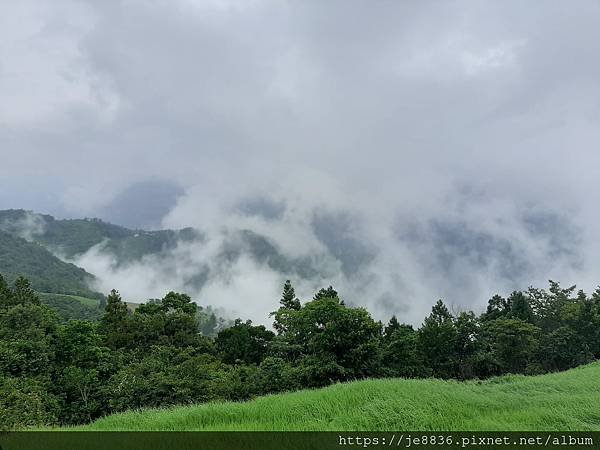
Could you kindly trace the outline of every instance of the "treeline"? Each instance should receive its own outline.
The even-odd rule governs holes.
[[[496,295],[489,302],[486,312],[478,316],[471,312],[453,313],[439,300],[417,330],[392,318],[385,324],[374,320],[366,309],[346,306],[332,287],[321,289],[310,302],[300,303],[289,280],[285,285],[278,309],[272,313],[273,330],[241,319],[212,337],[199,333],[198,306],[185,294],[170,292],[162,299],[149,302],[131,312],[115,290],[109,295],[104,314],[99,321],[71,320],[63,324],[51,309],[41,303],[27,280],[21,277],[10,288],[0,275],[0,429],[16,429],[33,426],[84,423],[104,415],[128,409],[203,402],[214,400],[244,400],[255,396],[370,377],[434,377],[463,379],[488,377],[508,373],[536,374],[570,368],[600,357],[600,289],[589,296],[573,287],[565,289],[552,281],[548,290],[531,288],[524,292],[514,292],[507,299]]]

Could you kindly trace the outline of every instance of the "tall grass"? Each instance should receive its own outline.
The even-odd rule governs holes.
[[[520,376],[507,376],[484,381],[405,380],[401,379],[370,380],[334,385],[326,388],[263,397],[243,403],[213,403],[164,409],[132,411],[103,418],[89,425],[77,428],[83,430],[236,430],[357,430],[487,430],[600,430],[600,362],[565,372],[532,377]]]

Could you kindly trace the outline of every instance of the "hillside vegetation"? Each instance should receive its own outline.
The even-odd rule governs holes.
[[[52,216],[23,210],[0,210],[0,230],[19,237],[26,236],[30,240],[38,243],[55,254],[71,259],[83,254],[95,246],[112,257],[116,267],[122,266],[139,261],[148,255],[165,260],[178,245],[204,241],[205,235],[197,229],[189,228],[178,230],[133,230],[94,218],[78,219],[57,219]],[[296,273],[303,278],[310,278],[323,273],[315,267],[311,257],[290,258],[283,255],[276,245],[264,236],[248,230],[235,230],[228,234],[216,258],[221,261],[228,264],[235,262],[243,254],[247,254],[259,264],[265,264],[275,271],[286,274]],[[195,273],[184,282],[189,289],[198,290],[207,282],[209,268],[204,264],[198,262]]]
[[[474,430],[600,430],[600,362],[563,372],[538,376],[505,376],[481,382],[477,381],[408,380],[402,379],[371,380],[339,384],[318,390],[309,390],[263,397],[244,403],[225,402],[165,409],[143,410],[112,415],[77,429],[84,430],[176,430],[180,431],[253,430],[370,430]]]
[[[41,292],[59,293],[99,299],[102,295],[92,291],[88,286],[95,278],[83,269],[59,259],[41,245],[10,234],[6,232],[0,231],[0,271],[11,284],[18,276],[23,275],[29,279],[34,289]]]
[[[31,239],[52,251],[68,258],[73,258],[88,251],[91,247],[103,243],[105,249],[115,256],[117,262],[121,264],[136,260],[150,254],[158,254],[163,251],[175,248],[180,241],[188,241],[198,238],[199,234],[191,228],[180,230],[163,230],[155,231],[133,230],[96,219],[57,219],[52,216],[39,214],[23,210],[2,210],[0,214],[0,230],[16,235],[28,234]]]
[[[38,293],[41,303],[47,305],[52,309],[57,312],[62,321],[67,321],[73,319],[98,321],[104,312],[103,306],[103,302],[97,299],[92,299],[84,297],[72,295],[49,293]]]
[[[116,290],[109,293],[101,320],[62,320],[42,302],[22,276],[9,286],[0,275],[0,430],[85,424],[121,412],[125,422],[114,427],[252,429],[352,429],[362,428],[507,429],[521,427],[540,429],[597,429],[600,412],[598,364],[566,373],[529,378],[515,376],[496,378],[508,374],[538,376],[589,364],[600,358],[600,288],[590,295],[551,281],[549,290],[535,288],[489,299],[487,311],[479,316],[469,311],[453,315],[440,299],[417,330],[392,316],[385,326],[372,318],[366,309],[347,306],[332,286],[319,290],[310,301],[300,302],[289,279],[284,285],[278,309],[271,315],[274,330],[239,319],[226,328],[183,293],[169,292],[161,299],[152,299],[131,311]],[[209,405],[148,413],[126,413],[130,411],[194,405]],[[305,391],[332,385],[336,386],[322,391]],[[246,404],[217,402],[253,401]]]

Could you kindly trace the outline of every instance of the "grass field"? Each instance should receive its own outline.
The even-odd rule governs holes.
[[[42,299],[50,297],[59,298],[67,300],[76,301],[86,306],[97,307],[99,303],[99,299],[93,299],[85,297],[73,295],[61,294],[50,293],[38,292],[38,296]]]
[[[216,403],[167,409],[134,411],[105,417],[89,425],[77,428],[83,430],[296,430],[370,430],[374,431],[383,430],[505,430],[600,430],[600,362],[565,372],[532,377],[520,376],[506,376],[481,382],[475,381],[464,382],[433,380],[405,380],[401,379],[371,380],[334,385],[320,390],[310,390],[263,397],[244,403]]]

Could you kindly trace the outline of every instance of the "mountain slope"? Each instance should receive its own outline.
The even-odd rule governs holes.
[[[507,376],[483,381],[455,382],[457,381],[391,379],[362,381],[336,385],[318,390],[310,390],[264,397],[244,403],[217,403],[160,410],[143,410],[108,416],[86,426],[78,427],[83,430],[175,430],[179,431],[198,430],[204,431],[219,430],[319,430],[323,431],[364,430],[370,431],[409,430],[467,430],[471,431],[514,430],[600,430],[600,390],[597,383],[600,378],[600,362],[563,372],[538,376]]]
[[[65,322],[71,319],[86,320],[90,320],[94,321],[100,319],[104,311],[100,301],[97,299],[82,297],[74,295],[70,295],[51,293],[38,293],[41,302],[45,304],[58,313],[59,317]]]
[[[55,256],[42,246],[19,237],[0,231],[0,273],[11,283],[20,275],[26,276],[36,291],[44,292],[68,294],[91,298],[102,298],[101,294],[94,292],[87,287],[94,279],[93,275],[72,264],[66,263]]]
[[[45,215],[23,210],[0,210],[0,229],[15,236],[26,236],[28,240],[37,242],[56,255],[71,259],[83,254],[96,245],[100,245],[102,252],[113,257],[115,268],[141,261],[146,256],[155,256],[165,261],[170,252],[181,243],[203,243],[206,237],[201,231],[191,228],[186,228],[179,230],[159,230],[155,231],[133,230],[105,222],[99,219],[57,219],[49,215]],[[245,254],[258,263],[287,276],[297,274],[299,278],[311,278],[326,275],[323,264],[308,256],[296,258],[283,255],[279,248],[267,237],[249,230],[236,229],[225,234],[218,252],[212,257],[215,265],[224,264],[229,267]],[[194,291],[201,289],[210,276],[206,261],[194,259],[190,263],[193,267],[181,288]]]
[[[164,230],[154,231],[132,230],[97,219],[56,219],[49,215],[44,215],[22,210],[5,210],[0,212],[0,229],[11,234],[20,236],[27,235],[30,239],[39,243],[51,251],[70,259],[85,252],[95,245],[105,243],[105,248],[115,255],[118,262],[123,263],[139,259],[148,254],[157,254],[163,251],[175,248],[180,240],[192,240],[198,238],[199,234],[191,228],[180,230]]]

